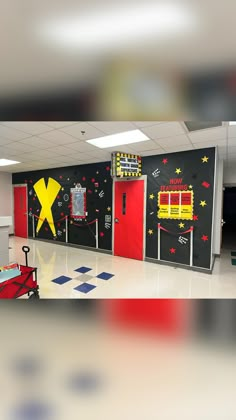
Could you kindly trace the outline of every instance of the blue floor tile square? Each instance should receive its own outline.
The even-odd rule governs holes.
[[[61,276],[57,278],[52,280],[52,282],[53,282],[57,284],[62,285],[71,280],[72,280],[72,278],[65,276]]]
[[[83,266],[75,270],[74,271],[84,274],[92,270],[91,268],[85,267]]]
[[[87,293],[89,292],[95,288],[97,287],[88,283],[84,283],[74,288],[74,290],[76,290],[83,293]]]
[[[96,277],[103,280],[108,280],[112,278],[113,276],[114,278],[114,275],[109,273],[103,272],[98,275]]]

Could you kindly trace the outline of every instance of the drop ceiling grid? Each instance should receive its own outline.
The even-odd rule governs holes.
[[[211,144],[218,144],[222,147],[222,155],[224,155],[224,143],[226,148],[227,160],[229,160],[229,156],[228,123],[226,127],[224,139],[223,134],[215,131],[215,128],[202,130],[198,134],[198,141],[194,144],[183,122],[156,122],[152,121],[148,122],[136,122],[130,121],[110,122],[71,122],[36,122],[32,129],[32,122],[27,123],[31,126],[31,131],[39,131],[38,135],[27,133],[18,128],[18,123],[14,124],[15,129],[7,126],[11,123],[0,123],[0,149],[2,157],[17,160],[17,156],[22,159],[22,163],[14,167],[2,167],[1,171],[19,172],[33,168],[38,169],[47,167],[44,162],[51,163],[50,167],[54,167],[67,166],[109,160],[111,151],[118,148],[99,149],[87,143],[86,138],[82,139],[81,130],[85,127],[89,132],[88,137],[95,130],[99,131],[100,136],[106,136],[108,131],[118,133],[126,128],[131,130],[139,128],[143,132],[151,132],[150,141],[128,145],[126,149],[132,153],[139,153],[144,156],[178,151],[195,149],[205,145],[209,148]],[[7,139],[1,136],[1,127],[12,130],[14,139]],[[236,136],[236,131],[230,127],[231,142]],[[19,135],[15,133],[19,133],[24,138],[15,138]],[[32,142],[35,142],[35,149],[32,149]],[[75,136],[70,133],[72,126]],[[26,122],[24,122],[24,129],[27,129]],[[41,131],[40,123],[43,127]],[[213,130],[213,135],[209,132]],[[208,139],[213,137],[213,141]],[[67,140],[65,144],[63,138]],[[114,130],[111,128],[114,124]],[[165,143],[168,144],[165,148]]]

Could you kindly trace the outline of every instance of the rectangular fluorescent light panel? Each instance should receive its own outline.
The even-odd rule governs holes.
[[[6,166],[11,165],[18,164],[21,162],[5,159],[0,159],[0,166]]]
[[[137,129],[138,130],[133,130],[129,131],[106,136],[89,140],[87,140],[87,143],[89,143],[101,149],[124,145],[141,142],[145,141],[150,140],[143,132]]]
[[[236,125],[236,121],[229,121],[229,125]]]

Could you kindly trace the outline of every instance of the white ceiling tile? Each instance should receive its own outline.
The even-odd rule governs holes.
[[[94,122],[89,122],[89,124],[101,131],[106,135],[109,135],[123,132],[137,129],[137,128],[132,122],[126,121],[96,121]]]
[[[82,141],[84,140],[88,140],[104,136],[104,133],[93,126],[85,122],[80,122],[82,123],[75,124],[71,126],[67,127],[61,129],[61,131],[65,132]],[[82,134],[81,131],[85,131],[85,134]]]
[[[190,144],[188,145],[179,145],[162,148],[167,152],[170,153],[173,153],[183,151],[193,150],[193,146]]]
[[[167,122],[169,123],[155,124],[154,126],[150,126],[143,128],[142,127],[143,134],[144,133],[151,139],[155,140],[182,134],[185,134],[184,128],[182,126],[179,122]]]
[[[133,121],[133,123],[136,127],[141,128],[146,127],[153,126],[157,124],[161,124],[164,122],[162,121]]]
[[[44,125],[55,128],[58,129],[56,128],[61,128],[65,127],[78,123],[77,121],[46,121],[42,122]]]
[[[125,146],[117,146],[109,148],[103,149],[106,153],[110,153],[110,156],[112,152],[116,152],[127,153],[134,154],[134,150],[130,147],[123,145]]]
[[[18,150],[19,151],[22,153],[24,152],[28,152],[35,151],[35,146],[31,145],[25,144],[19,141],[14,141],[16,142],[12,142],[6,146],[8,147],[6,148],[16,151]]]
[[[7,122],[1,123],[8,127],[22,131],[25,133],[33,135],[36,135],[53,129],[54,128],[45,125],[40,122],[34,122],[28,121],[20,122],[22,121],[14,122]]]
[[[180,135],[164,138],[156,140],[156,144],[164,148],[168,147],[172,147],[180,145],[189,145],[190,143],[189,139],[188,139],[187,135],[181,134],[183,135]]]
[[[19,130],[14,129],[6,126],[1,123],[0,126],[0,137],[1,137],[12,140],[20,140],[30,136],[30,134],[27,134]]]
[[[143,157],[148,156],[152,156],[159,155],[164,153],[164,151],[161,147],[160,149],[151,150],[147,151],[144,151],[140,152],[140,155]]]
[[[78,142],[78,139],[77,139],[70,135],[64,132],[55,129],[49,132],[41,134],[40,137],[51,142],[52,143],[58,145],[63,145],[65,146],[70,143],[74,142]]]
[[[226,127],[217,127],[219,128],[214,128],[203,130],[201,130],[194,132],[188,134],[192,142],[195,143],[207,141],[218,140],[222,140],[226,139],[226,136],[227,132]]]
[[[44,139],[38,136],[32,136],[32,137],[25,139],[21,140],[20,143],[21,143],[29,145],[34,146],[36,150],[41,149],[52,147],[54,146],[54,143],[50,141]]]
[[[51,148],[46,149],[52,154],[52,157],[54,153],[62,155],[67,155],[74,154],[75,152],[74,150],[68,147],[60,146],[55,146]]]
[[[81,141],[77,140],[75,143],[71,143],[67,145],[67,146],[76,151],[81,152],[96,152],[98,150],[102,150],[90,144],[85,141]]]
[[[226,144],[227,146],[226,140],[219,140],[215,139],[217,140],[207,141],[199,142],[195,144],[194,143],[194,147],[198,149],[201,148],[205,148],[218,146],[221,147],[226,147]]]
[[[136,152],[147,151],[151,150],[155,150],[159,149],[159,147],[154,141],[150,140],[149,140],[147,141],[146,141],[135,143],[130,144],[129,147]]]
[[[0,138],[0,147],[8,144],[12,142],[12,140],[7,139],[3,138]]]

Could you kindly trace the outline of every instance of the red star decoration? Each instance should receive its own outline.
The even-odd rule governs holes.
[[[57,226],[60,227],[60,223],[58,223]]]
[[[168,159],[166,158],[165,157],[162,161],[163,164],[167,164],[168,163]]]
[[[32,211],[32,208],[30,208],[30,211]]]
[[[37,198],[33,197],[33,201],[37,200],[35,199]]]
[[[107,171],[110,171],[110,167],[108,165],[106,168]]]
[[[208,241],[208,236],[207,235],[203,235],[201,239],[202,240],[205,242]]]
[[[87,193],[92,194],[92,191],[90,190],[87,191],[89,192]]]
[[[60,198],[59,194],[57,197],[58,201]]]
[[[58,177],[61,179],[64,177],[61,175]]]
[[[63,217],[64,215],[63,211],[60,215]]]
[[[198,215],[194,215],[193,218],[194,221],[197,221],[198,219]]]
[[[91,182],[94,183],[95,181],[94,177],[93,179],[92,177]]]
[[[176,253],[176,249],[175,248],[171,248],[170,251],[171,254],[175,254]]]
[[[86,181],[86,177],[85,176],[81,179],[84,181]]]
[[[202,181],[202,186],[206,188],[209,188],[210,186],[210,184],[208,182],[204,181],[203,183]]]
[[[33,182],[31,179],[30,181],[31,185]]]
[[[104,237],[104,232],[100,232],[100,237]]]
[[[48,229],[49,228],[45,227],[45,231],[48,231]]]

